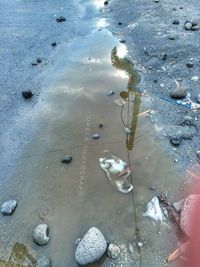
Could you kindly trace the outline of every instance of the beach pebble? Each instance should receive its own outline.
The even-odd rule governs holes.
[[[100,135],[98,134],[93,134],[92,136],[93,140],[94,138],[95,140],[100,138]]]
[[[177,25],[180,23],[179,20],[174,20],[172,23],[172,24]]]
[[[120,249],[116,244],[110,243],[107,249],[107,254],[109,258],[116,259],[119,257],[120,253]]]
[[[30,99],[33,95],[32,91],[28,90],[26,91],[22,91],[22,96],[26,99]]]
[[[191,30],[193,25],[192,24],[191,22],[186,22],[185,25],[184,25],[186,30]]]
[[[132,132],[130,128],[126,127],[125,126],[124,130],[126,134],[131,134]]]
[[[194,76],[190,78],[192,79],[191,80],[195,82],[197,82],[199,80],[199,76]]]
[[[81,265],[84,265],[96,262],[97,261],[103,256],[106,251],[107,247],[107,244],[105,239],[103,235],[100,230],[95,227],[91,227],[83,237],[79,243],[76,249],[75,256],[76,262]]]
[[[66,21],[66,18],[63,16],[58,17],[56,20],[59,24],[60,23]]]
[[[115,92],[111,90],[106,93],[108,96],[111,96],[115,94]]]
[[[48,235],[48,229],[49,229],[47,224],[41,224],[36,227],[35,228],[33,232],[33,239],[35,243],[42,246],[42,245],[46,245],[48,242],[50,238]]]
[[[168,37],[170,40],[175,40],[177,37],[177,35],[172,33],[173,34],[169,34]]]
[[[67,155],[62,159],[62,163],[64,163],[69,164],[72,160],[73,158],[71,157],[73,156]]]
[[[185,65],[189,68],[193,68],[194,66],[195,65],[191,62],[189,62]]]
[[[36,263],[35,267],[51,267],[51,260],[45,256],[44,256],[40,258],[39,258]]]
[[[186,97],[187,95],[187,89],[183,87],[180,87],[170,92],[170,96],[173,98],[181,99]]]
[[[11,200],[4,202],[1,206],[1,213],[4,215],[11,215],[14,211],[16,208],[18,204],[16,200]]]

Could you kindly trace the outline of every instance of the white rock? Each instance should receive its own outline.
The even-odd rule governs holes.
[[[195,82],[197,82],[199,80],[199,76],[194,76],[190,78],[192,79],[191,80]]]
[[[120,253],[120,249],[116,244],[110,243],[108,247],[107,252],[108,257],[112,258],[113,259],[117,259],[119,257]]]
[[[151,201],[147,204],[147,209],[145,213],[143,213],[143,217],[144,216],[151,218],[154,222],[158,223],[159,222],[161,223],[163,220],[163,216],[164,216],[162,212],[161,208],[159,204],[159,200],[158,197],[154,196]]]
[[[33,234],[33,239],[36,244],[41,245],[46,245],[48,242],[50,238],[48,235],[48,225],[46,224],[41,224],[39,225],[34,229]]]
[[[75,258],[78,264],[83,265],[96,262],[97,261],[102,257],[105,252],[107,248],[107,244],[105,239],[103,235],[100,230],[95,227],[91,227],[78,244],[75,254]]]
[[[183,199],[179,201],[173,203],[173,206],[177,212],[180,212],[183,206],[185,199]]]
[[[11,215],[13,211],[14,211],[17,206],[17,204],[18,204],[16,200],[10,200],[6,202],[1,205],[1,213],[5,215]]]

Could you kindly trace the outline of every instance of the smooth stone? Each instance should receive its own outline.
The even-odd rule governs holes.
[[[126,134],[131,134],[132,132],[130,128],[126,127],[125,126],[124,130]]]
[[[107,249],[107,254],[109,258],[116,259],[119,257],[120,253],[120,249],[116,244],[110,243]]]
[[[197,97],[197,101],[200,105],[200,94],[199,93]]]
[[[73,158],[69,155],[65,156],[62,160],[62,164],[63,163],[69,164],[72,160]]]
[[[175,40],[177,37],[177,35],[175,34],[169,34],[168,37],[170,40]]]
[[[36,263],[35,267],[51,267],[51,260],[49,259],[45,256],[44,256],[40,258],[39,258],[37,262]]]
[[[187,89],[181,87],[181,88],[176,89],[170,92],[170,96],[173,98],[181,99],[186,97],[187,95]]]
[[[91,137],[94,139],[95,139],[95,140],[100,138],[100,135],[99,134],[95,134]]]
[[[56,47],[57,45],[56,41],[55,43],[54,41],[51,45],[52,47]]]
[[[79,243],[76,249],[75,256],[76,262],[81,265],[84,265],[98,261],[104,254],[106,252],[107,246],[106,240],[100,230],[95,227],[91,227],[83,237]]]
[[[189,68],[193,68],[194,66],[195,65],[191,62],[189,62],[185,65]]]
[[[48,235],[49,228],[47,224],[41,224],[36,227],[35,228],[33,232],[33,239],[35,243],[42,246],[47,244],[50,238]]]
[[[32,91],[28,90],[29,91],[22,91],[22,96],[26,99],[30,99],[33,95]]]
[[[16,200],[11,200],[4,202],[1,206],[1,213],[4,215],[11,215],[15,210],[18,204]]]
[[[193,20],[191,21],[192,25],[193,26],[197,26],[198,25],[198,21],[197,20]]]
[[[192,26],[192,30],[195,31],[199,30],[199,26],[197,24],[196,26]]]
[[[170,138],[170,140],[171,144],[175,146],[179,146],[181,143],[183,139],[183,137],[179,136],[177,137]]]
[[[192,79],[191,80],[195,82],[197,82],[199,80],[199,76],[194,76],[190,78]]]
[[[99,128],[103,128],[103,124],[101,122],[99,125]]]
[[[144,244],[142,243],[144,242],[138,242],[137,244],[139,248],[142,248]]]
[[[115,92],[111,90],[112,91],[108,91],[107,94],[109,96],[111,96],[115,94]]]
[[[37,62],[38,64],[42,63],[42,59],[41,58],[37,58]]]
[[[187,30],[191,30],[193,25],[192,24],[191,22],[186,22],[185,25],[185,29]]]

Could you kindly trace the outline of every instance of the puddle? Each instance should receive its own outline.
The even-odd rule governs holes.
[[[19,241],[29,246],[36,252],[37,256],[42,254],[51,257],[54,267],[77,266],[74,260],[75,241],[92,226],[98,227],[104,234],[108,241],[117,243],[121,248],[121,256],[115,262],[105,256],[99,263],[90,266],[114,267],[121,266],[165,267],[164,258],[171,250],[171,243],[168,238],[175,233],[167,227],[158,228],[142,215],[146,208],[146,204],[155,195],[159,194],[162,188],[170,192],[175,191],[178,186],[179,177],[174,175],[173,165],[163,153],[154,136],[154,128],[144,116],[138,117],[138,113],[148,109],[148,100],[140,95],[139,77],[134,70],[134,66],[126,59],[122,59],[127,47],[121,46],[108,30],[103,30],[94,33],[81,40],[74,42],[70,47],[59,66],[59,70],[51,74],[55,81],[43,97],[45,101],[41,103],[40,114],[40,123],[41,127],[22,157],[21,163],[13,178],[13,185],[6,190],[19,200],[19,205],[13,217],[1,222],[1,248],[12,247],[14,242]],[[135,189],[127,194],[122,194],[111,184],[99,166],[98,159],[107,151],[120,158],[132,166],[132,183]],[[50,230],[50,241],[48,245],[42,248],[35,245],[32,240],[32,231],[35,225],[42,222],[48,223]],[[129,93],[122,111],[122,106],[116,104],[116,100],[121,99],[120,94],[123,90]],[[73,159],[69,165],[61,163],[62,157],[68,154],[72,155]],[[144,245],[140,255],[136,244],[139,237]],[[125,135],[121,114],[124,122],[131,130],[131,134]],[[91,139],[93,134],[100,134],[100,138],[96,140]],[[115,91],[114,95],[108,96],[107,91]],[[155,191],[148,190],[149,186],[155,186]],[[103,123],[103,128],[98,127],[99,123]],[[134,222],[137,215],[137,228]],[[135,214],[134,204],[137,208]]]

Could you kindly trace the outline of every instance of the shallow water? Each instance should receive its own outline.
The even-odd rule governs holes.
[[[21,159],[21,165],[17,168],[11,185],[5,189],[4,195],[19,199],[19,205],[14,215],[8,218],[2,218],[0,240],[1,238],[1,257],[6,259],[16,241],[26,244],[37,257],[44,255],[51,257],[54,266],[64,267],[68,266],[73,267],[77,266],[74,260],[75,244],[76,239],[80,237],[92,226],[97,226],[104,234],[108,241],[117,243],[121,248],[121,255],[118,260],[113,261],[105,257],[98,263],[90,266],[140,266],[140,254],[136,245],[138,237],[135,232],[135,212],[133,202],[133,193],[135,198],[137,220],[140,231],[140,239],[145,244],[141,252],[142,267],[165,267],[164,258],[172,249],[171,241],[174,231],[167,226],[158,227],[142,216],[148,202],[155,195],[159,194],[162,189],[169,191],[178,187],[178,176],[174,174],[173,163],[165,156],[155,138],[154,127],[145,116],[136,117],[138,111],[142,112],[149,108],[149,97],[141,97],[142,102],[134,116],[133,129],[137,124],[133,147],[130,152],[130,157],[133,173],[133,181],[134,191],[128,194],[122,194],[110,183],[98,164],[98,160],[107,150],[128,163],[126,135],[120,117],[121,107],[114,102],[120,98],[120,92],[127,89],[130,76],[122,70],[111,65],[111,52],[115,46],[124,47],[106,30],[94,32],[86,38],[73,43],[60,62],[58,69],[52,75],[52,85],[47,90],[42,97],[44,101],[40,103],[39,117],[40,129],[31,142]],[[42,222],[49,223],[51,240],[46,247],[38,247],[32,241],[32,231],[35,225]],[[61,163],[62,157],[68,154],[72,155],[73,160],[69,165]],[[92,135],[96,133],[100,134],[100,140],[93,140]],[[116,93],[112,97],[106,94],[110,89]],[[155,186],[155,191],[148,190],[149,186]],[[100,123],[104,124],[102,130],[98,127]],[[137,90],[142,91],[138,83]]]

